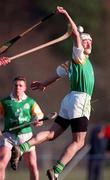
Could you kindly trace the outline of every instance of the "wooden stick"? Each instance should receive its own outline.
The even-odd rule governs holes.
[[[13,38],[8,41],[4,42],[0,47],[0,54],[4,53],[6,51],[13,45],[21,38],[26,35],[26,34],[30,32],[45,21],[47,20],[54,15],[56,14],[53,12],[52,13],[42,19],[37,23],[32,26],[20,34]]]
[[[31,121],[27,123],[16,126],[8,129],[9,132],[22,128],[26,127],[33,124],[37,121],[36,118],[37,120],[36,116],[34,117],[33,117]],[[52,120],[56,118],[57,116],[57,112],[53,112],[49,113],[46,117],[45,115],[42,119],[39,120],[41,121]],[[34,121],[34,119],[35,119],[35,120]]]
[[[15,59],[26,55],[34,52],[44,48],[52,45],[62,41],[68,38],[69,37],[70,37],[72,30],[72,29],[70,25],[68,25],[68,31],[63,35],[58,38],[53,40],[41,45],[26,51],[16,55],[12,57],[9,57],[9,58],[11,61]]]

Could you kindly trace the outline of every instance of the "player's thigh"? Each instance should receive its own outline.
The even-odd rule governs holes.
[[[21,144],[27,141],[32,138],[33,134],[32,132],[28,132],[30,133],[19,134],[18,137],[18,144]]]
[[[56,123],[53,123],[52,127],[50,129],[50,136],[53,138],[55,138],[59,136],[63,131],[64,130],[60,127],[62,126],[60,126]]]
[[[71,127],[73,136],[73,140],[77,141],[77,142],[81,141],[83,143],[85,139],[87,133],[88,125],[88,119],[85,117],[81,117],[79,118],[75,118],[71,120]]]
[[[83,116],[84,117],[75,118],[71,119],[71,128],[73,133],[86,132],[87,132],[88,126],[88,122],[89,122],[87,117]]]
[[[70,123],[69,122],[67,119],[63,118],[60,116],[58,116],[55,120],[55,121],[50,129],[51,135],[52,133],[53,138],[56,138],[57,137],[65,131],[68,127]]]
[[[6,167],[11,157],[11,149],[5,146],[1,147],[0,148],[0,164],[2,164],[3,162],[4,166],[5,167]]]

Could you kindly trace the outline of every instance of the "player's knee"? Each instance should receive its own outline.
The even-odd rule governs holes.
[[[55,135],[54,131],[50,131],[48,135],[48,140],[51,141],[55,139]]]
[[[77,141],[77,145],[78,149],[80,149],[84,146],[85,142],[84,140],[80,139],[81,140]]]

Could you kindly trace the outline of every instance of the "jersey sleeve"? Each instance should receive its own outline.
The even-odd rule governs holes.
[[[64,77],[68,75],[68,70],[69,64],[68,66],[68,61],[66,62],[65,63],[58,66],[56,70],[57,75],[60,77]]]
[[[84,49],[82,48],[78,48],[74,46],[73,45],[72,57],[73,61],[78,64],[83,64],[85,61]]]
[[[41,119],[45,116],[44,115],[41,109],[37,103],[35,102],[32,107],[31,111],[31,115],[36,117],[37,119]]]

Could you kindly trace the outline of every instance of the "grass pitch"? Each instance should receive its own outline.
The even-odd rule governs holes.
[[[8,171],[7,169],[6,176],[6,180],[29,180],[29,177],[28,170],[24,169],[26,170],[20,170],[14,171],[10,169]],[[64,180],[68,179],[69,180],[86,180],[87,178],[87,174],[86,169],[80,168],[81,167],[77,167],[73,169],[64,179]],[[109,168],[104,168],[103,173],[104,178],[102,179],[106,180],[110,180],[110,172]],[[46,170],[40,170],[40,180],[48,180],[46,176]]]

